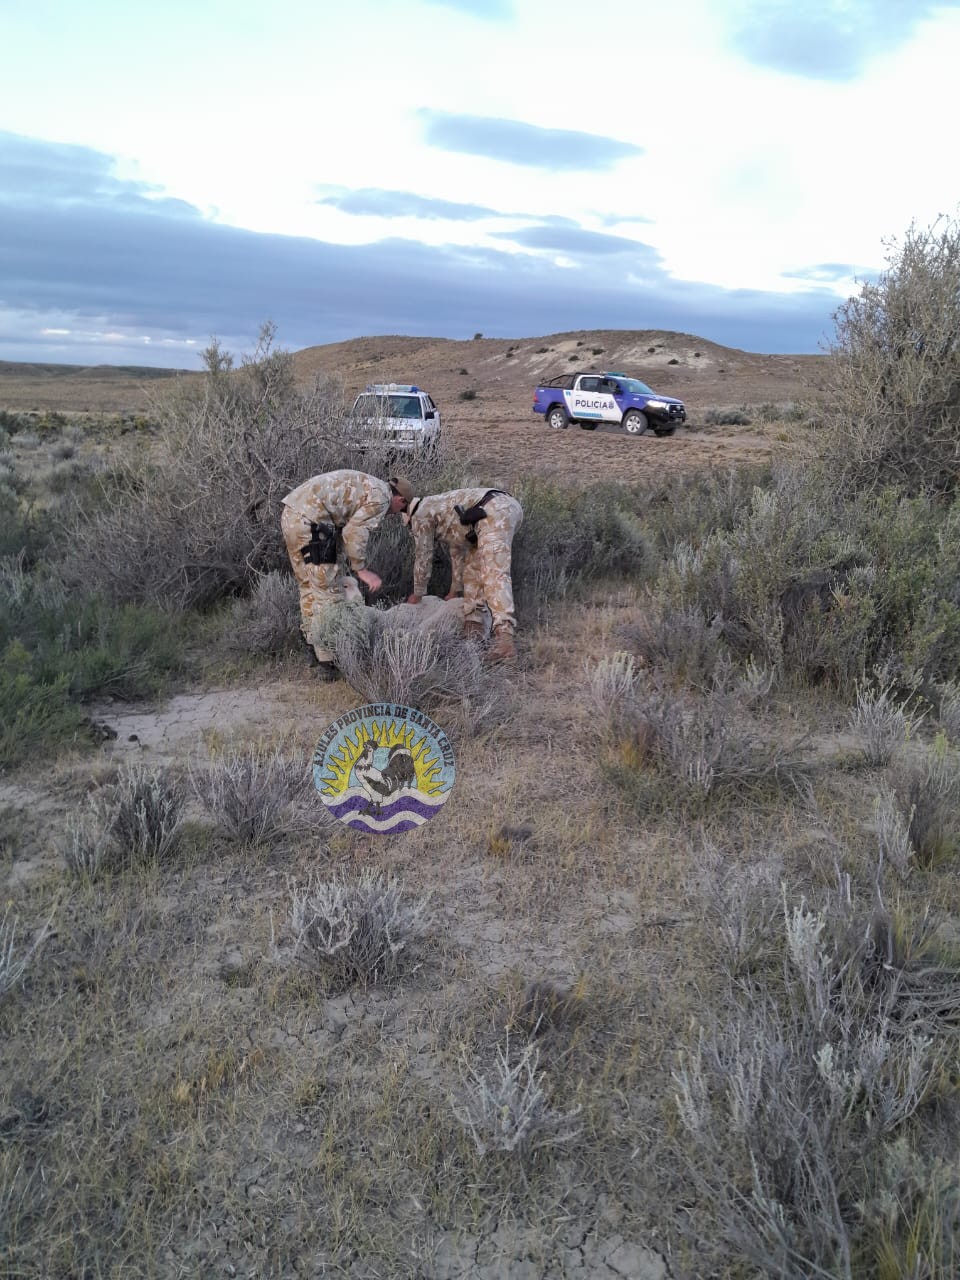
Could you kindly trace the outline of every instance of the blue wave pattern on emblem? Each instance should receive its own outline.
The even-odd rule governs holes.
[[[433,816],[446,800],[446,793],[429,795],[414,789],[405,791],[397,799],[386,805],[372,806],[368,795],[362,788],[351,788],[342,795],[335,804],[328,804],[329,812],[349,826],[357,829],[382,833],[407,831],[421,825]]]

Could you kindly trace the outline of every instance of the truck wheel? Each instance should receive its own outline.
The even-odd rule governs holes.
[[[622,425],[624,429],[629,435],[640,436],[647,432],[649,425],[648,420],[645,414],[637,410],[630,410],[624,416],[622,420]]]
[[[568,419],[565,410],[559,406],[553,406],[548,412],[546,416],[546,422],[549,427],[554,430],[565,429],[568,425]]]

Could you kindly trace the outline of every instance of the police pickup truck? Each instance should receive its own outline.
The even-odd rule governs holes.
[[[577,422],[584,430],[594,430],[600,422],[618,423],[630,435],[639,436],[651,429],[659,436],[671,435],[686,418],[685,404],[677,398],[659,395],[640,380],[620,373],[581,372],[565,374],[537,387],[534,395],[533,412],[544,416],[547,425],[555,430],[565,428],[572,422]]]
[[[387,383],[383,384],[368,384],[356,399],[352,411],[356,445],[361,448],[374,445],[405,453],[429,453],[438,449],[441,433],[441,414],[428,392],[413,384]]]

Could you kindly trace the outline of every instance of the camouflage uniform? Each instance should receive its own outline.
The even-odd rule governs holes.
[[[341,562],[320,565],[304,562],[302,550],[311,540],[311,523],[330,523],[340,531],[343,551],[353,572],[366,568],[366,551],[370,533],[378,527],[389,509],[392,496],[390,486],[378,478],[359,471],[339,470],[313,477],[284,497],[281,526],[285,544],[299,589],[303,634],[310,644],[312,623],[330,604],[363,599],[356,581],[342,570]],[[320,662],[332,662],[334,657],[330,651],[313,646]]]
[[[447,546],[451,561],[451,592],[463,591],[465,599],[465,618],[467,622],[481,622],[484,603],[491,611],[494,632],[514,633],[516,625],[511,573],[512,540],[523,519],[522,508],[516,499],[506,493],[496,493],[484,504],[488,516],[472,526],[462,525],[454,507],[458,505],[467,509],[480,501],[489,489],[469,488],[426,497],[412,504],[409,525],[415,540],[414,595],[425,596],[430,577],[435,539],[439,537]],[[471,528],[477,532],[477,546],[466,540]]]

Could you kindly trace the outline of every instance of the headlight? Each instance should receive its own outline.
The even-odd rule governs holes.
[[[651,409],[667,411],[668,405],[663,400],[648,400],[646,407]]]

